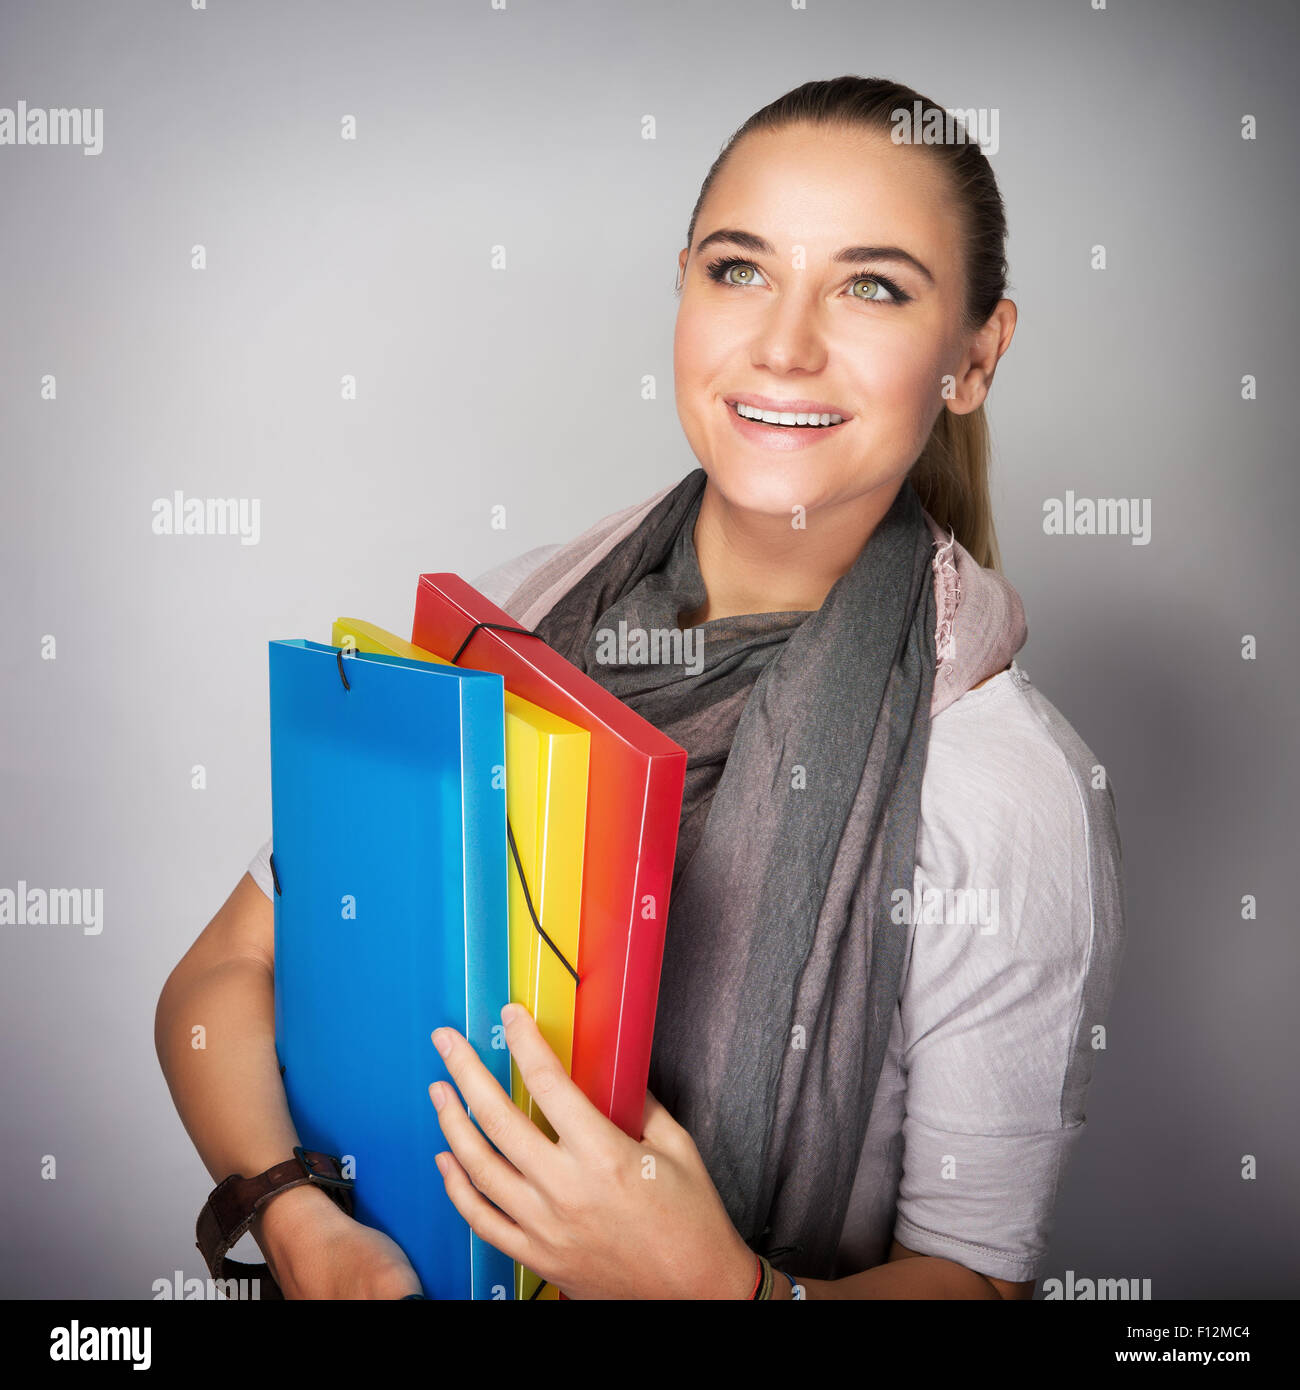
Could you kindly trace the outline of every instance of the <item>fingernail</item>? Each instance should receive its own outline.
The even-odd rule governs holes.
[[[441,1082],[437,1082],[432,1085],[430,1092],[435,1109],[440,1111],[446,1103],[446,1093]]]
[[[432,1036],[434,1044],[441,1055],[445,1056],[449,1053],[451,1046],[451,1038],[449,1034],[446,1030],[440,1029],[434,1032]]]
[[[501,1012],[501,1017],[504,1023],[508,1024],[515,1021],[520,1015],[521,1011],[519,1007],[512,1002],[504,1006]]]
[[[440,1173],[445,1174],[445,1164],[446,1156],[445,1152],[439,1152],[435,1157],[435,1161]]]

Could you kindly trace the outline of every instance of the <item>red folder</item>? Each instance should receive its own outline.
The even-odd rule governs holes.
[[[500,673],[508,690],[591,732],[591,738],[574,1034],[571,1075],[589,1099],[631,1137],[640,1140],[687,752],[537,637],[476,624],[490,623],[517,630],[520,625],[456,574],[420,575],[411,641],[420,647],[466,667]]]

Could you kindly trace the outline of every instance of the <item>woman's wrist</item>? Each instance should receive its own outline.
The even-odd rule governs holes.
[[[753,1279],[747,1298],[753,1301],[792,1301],[795,1297],[795,1280],[783,1271],[777,1269],[764,1257],[754,1255],[755,1263]]]
[[[330,1196],[319,1186],[313,1183],[305,1183],[276,1194],[257,1211],[250,1225],[251,1233],[269,1264],[274,1268],[287,1245],[295,1240],[304,1228],[328,1221],[331,1216],[345,1216]]]

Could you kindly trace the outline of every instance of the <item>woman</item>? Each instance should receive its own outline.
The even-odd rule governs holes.
[[[1083,1102],[1122,950],[1122,893],[1114,801],[1103,768],[1012,659],[1027,635],[1018,597],[997,571],[983,403],[1017,320],[1005,293],[1004,216],[992,172],[977,145],[896,143],[893,113],[935,104],[892,82],[849,77],[806,84],[763,109],[737,131],[705,179],[680,257],[674,382],[678,411],[699,470],[563,546],[540,548],[476,581],[511,613],[687,748],[689,758],[642,1141],[634,1142],[603,1117],[564,1074],[525,1010],[503,1010],[510,1051],[561,1140],[554,1145],[516,1109],[454,1029],[433,1034],[456,1085],[429,1088],[450,1150],[438,1162],[451,1199],[477,1233],[574,1297],[1030,1298],[1064,1165],[1084,1125]],[[215,1179],[284,1161],[297,1141],[274,1060],[269,844],[168,980],[157,1009],[158,1052],[184,1123]],[[287,1297],[397,1297],[419,1288],[395,1244],[342,1213],[318,1187],[300,1186],[272,1199],[252,1229]],[[619,625],[700,629],[703,669],[606,662],[599,634]],[[188,1048],[193,1019],[209,1020],[206,1053]]]

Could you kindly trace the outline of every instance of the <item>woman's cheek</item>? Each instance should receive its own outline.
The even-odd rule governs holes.
[[[709,420],[715,392],[714,383],[722,380],[722,367],[714,362],[700,336],[679,321],[678,337],[674,352],[674,385],[677,413],[688,442],[697,456],[707,459],[710,448],[710,431],[718,422]]]
[[[893,404],[890,414],[893,434],[898,441],[901,453],[909,453],[912,458],[919,454],[930,434],[934,420],[943,403],[943,361],[938,355],[926,354],[917,360],[896,359],[886,377],[877,387],[881,399],[889,399]]]

